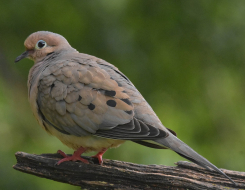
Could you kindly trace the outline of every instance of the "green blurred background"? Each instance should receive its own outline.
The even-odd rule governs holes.
[[[198,0],[166,0],[162,1],[152,0],[102,0],[84,1],[66,0],[52,1],[48,0],[32,1],[0,0],[0,7],[0,156],[0,189],[14,189],[37,190],[58,188],[62,190],[79,188],[22,173],[11,168],[16,162],[14,152],[21,151],[38,154],[45,153],[55,153],[59,148],[68,153],[73,153],[56,138],[48,135],[39,127],[31,112],[27,97],[27,89],[26,84],[28,72],[33,62],[26,59],[14,65],[14,59],[24,51],[23,43],[27,36],[35,31],[46,30],[61,34],[69,41],[72,46],[81,52],[97,56],[115,65],[131,80],[153,108],[165,126],[177,132],[177,136],[218,167],[234,170],[245,171],[245,137],[245,89],[244,85],[245,79],[245,0]],[[154,164],[173,165],[176,161],[185,160],[170,150],[155,150],[135,144],[131,142],[127,142],[118,149],[110,149],[103,158],[114,159],[143,164]]]

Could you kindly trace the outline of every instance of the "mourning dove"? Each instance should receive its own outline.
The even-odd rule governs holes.
[[[78,52],[76,49],[72,48],[65,38],[61,35],[45,31],[40,31],[32,34],[26,39],[24,43],[26,51],[15,59],[15,63],[24,58],[28,58],[34,61],[34,65],[30,70],[28,78],[28,91],[29,99],[33,113],[39,123],[45,131],[57,137],[62,143],[75,150],[76,150],[72,156],[68,156],[62,151],[58,151],[64,158],[59,161],[58,164],[71,160],[75,161],[79,160],[88,164],[88,161],[80,157],[81,153],[92,151],[99,152],[94,157],[98,158],[100,165],[102,162],[102,156],[108,148],[116,147],[128,140],[129,140],[148,147],[160,149],[171,149],[183,157],[199,165],[208,169],[212,168],[227,178],[234,183],[234,181],[214,165],[176,137],[176,133],[163,125],[151,107],[128,78],[113,65],[103,60],[96,57]]]

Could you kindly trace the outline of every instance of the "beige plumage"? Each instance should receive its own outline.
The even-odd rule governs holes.
[[[102,164],[102,154],[109,148],[118,146],[127,140],[130,140],[149,147],[162,149],[169,148],[186,158],[204,167],[214,169],[235,183],[219,169],[197,153],[175,136],[176,134],[172,130],[165,128],[150,106],[127,77],[111,64],[99,58],[85,54],[80,53],[70,46],[66,39],[60,35],[50,32],[41,31],[31,34],[25,41],[26,52],[16,58],[16,62],[26,57],[32,59],[35,64],[30,70],[28,79],[29,99],[33,113],[41,126],[49,133],[55,136],[63,143],[72,149],[76,150],[73,156],[69,157],[65,155],[62,151],[59,151],[65,158],[58,162],[58,164],[70,160],[79,160],[87,162],[80,157],[82,152],[95,151],[99,152],[96,156]]]

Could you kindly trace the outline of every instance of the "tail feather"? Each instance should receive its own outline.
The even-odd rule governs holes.
[[[221,170],[211,163],[205,158],[200,155],[187,145],[172,134],[168,134],[170,135],[166,138],[155,139],[154,141],[169,148],[177,153],[181,156],[203,167],[210,170],[211,167],[213,169],[227,178],[233,183],[236,185],[236,183],[229,177],[223,172]]]

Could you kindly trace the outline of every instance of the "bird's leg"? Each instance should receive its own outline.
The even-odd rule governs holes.
[[[93,158],[97,158],[99,162],[100,166],[103,162],[102,158],[103,154],[107,151],[107,148],[103,148],[101,151],[96,154],[97,155],[92,156]]]
[[[63,151],[59,150],[58,149],[57,153],[61,154],[64,158],[57,162],[57,165],[61,164],[62,162],[69,161],[78,161],[78,160],[88,164],[90,163],[85,159],[81,158],[81,154],[85,152],[86,150],[86,148],[81,147],[79,148],[75,151],[74,152],[72,156],[70,156],[66,155]]]

